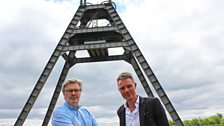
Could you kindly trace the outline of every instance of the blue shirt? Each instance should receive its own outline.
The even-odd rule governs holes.
[[[91,112],[85,108],[84,108],[80,106],[77,108],[75,108],[70,105],[66,102],[61,106],[56,108],[54,112],[53,111],[52,122],[52,126],[98,126],[98,125],[95,118]]]

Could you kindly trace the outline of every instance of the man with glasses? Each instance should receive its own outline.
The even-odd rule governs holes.
[[[98,126],[98,125],[95,118],[91,112],[85,108],[79,105],[79,102],[81,94],[82,88],[82,84],[83,82],[77,79],[69,79],[64,82],[62,86],[62,94],[63,92],[65,102],[64,103],[62,106],[56,108],[53,113],[52,120],[52,125],[55,126]]]

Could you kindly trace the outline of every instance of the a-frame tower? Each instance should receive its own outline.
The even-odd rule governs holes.
[[[159,97],[166,109],[177,126],[184,126],[180,118],[163,89],[149,65],[131,35],[127,29],[116,11],[116,5],[110,0],[97,5],[88,4],[84,1],[80,0],[80,5],[78,9],[64,33],[44,69],[32,92],[20,114],[18,118],[15,123],[15,126],[22,126],[43,87],[60,56],[64,57],[65,63],[58,81],[52,98],[43,122],[42,126],[47,126],[54,108],[58,99],[61,89],[63,81],[65,80],[70,68],[78,63],[94,62],[105,61],[124,60],[132,65],[144,89],[149,97],[153,97],[153,93],[152,93],[148,84],[145,77],[149,80]],[[118,47],[123,48],[124,52],[122,55],[110,55],[108,49],[111,48],[116,48]],[[84,50],[88,51],[89,57],[76,58],[76,51]],[[109,21],[108,25],[102,26],[97,26],[97,21],[103,19]],[[91,26],[89,24],[92,22]]]

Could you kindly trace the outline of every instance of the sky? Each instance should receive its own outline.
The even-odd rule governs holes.
[[[207,117],[219,113],[224,113],[224,17],[224,0],[174,0],[170,1],[166,0],[113,0],[116,4],[118,13],[158,79],[174,107],[182,120]],[[80,2],[76,0],[20,0],[19,2],[15,0],[1,1],[0,8],[0,40],[1,44],[0,49],[0,90],[1,94],[0,101],[0,126],[13,126],[50,57],[78,7]],[[92,111],[100,125],[105,126],[118,126],[118,120],[116,111],[119,106],[125,102],[119,93],[116,86],[116,78],[118,74],[124,71],[128,71],[134,75],[138,84],[137,90],[138,94],[144,97],[147,96],[134,71],[131,65],[123,61],[112,61],[110,62],[99,62],[78,64],[72,67],[69,72],[67,78],[71,78],[75,77],[84,81],[83,89],[80,104],[86,107]],[[44,86],[25,122],[23,126],[37,126],[41,125],[64,63],[64,59],[60,57],[52,72]],[[63,104],[63,97],[61,93],[56,106]],[[94,4],[101,3],[101,0],[88,0],[86,1]],[[158,97],[150,83],[149,83],[156,97]],[[114,53],[119,53],[119,50],[114,50]],[[77,55],[82,55],[81,50]]]

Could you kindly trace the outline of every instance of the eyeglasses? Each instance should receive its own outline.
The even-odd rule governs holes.
[[[76,93],[80,93],[81,91],[81,89],[71,89],[69,90],[65,90],[65,92],[72,93],[74,91]]]

